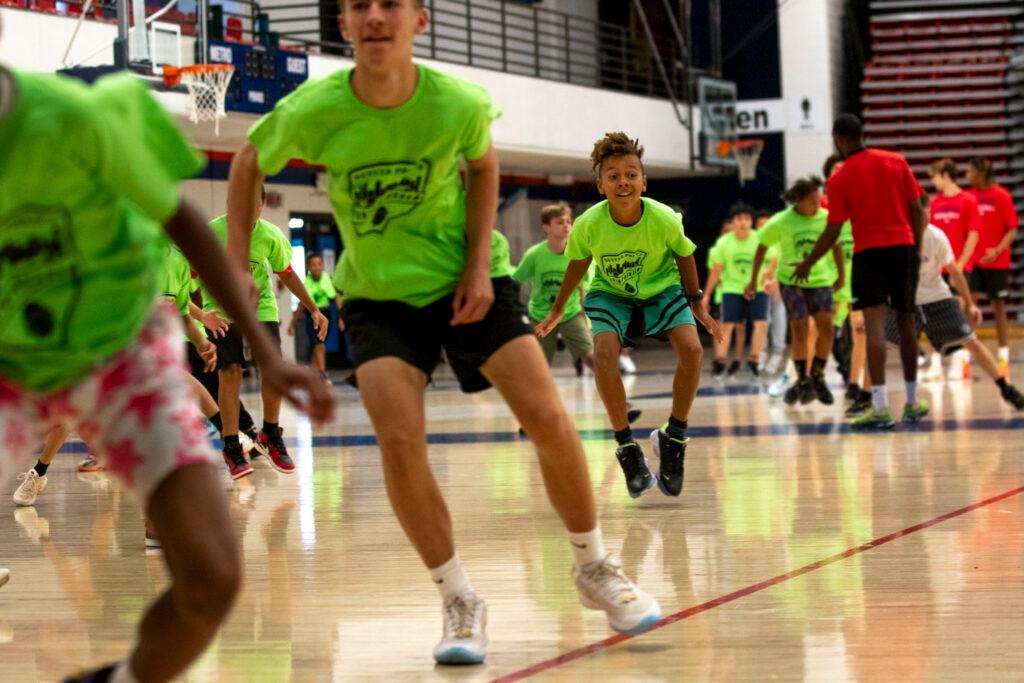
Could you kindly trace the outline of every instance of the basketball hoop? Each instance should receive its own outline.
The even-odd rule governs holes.
[[[719,143],[719,153],[722,157],[730,154],[735,158],[737,165],[740,185],[744,186],[745,182],[756,178],[757,166],[764,147],[764,139],[748,139],[747,140],[723,141]]]
[[[219,135],[219,121],[226,116],[225,105],[227,90],[234,72],[234,66],[227,64],[200,64],[182,67],[165,66],[163,72],[164,82],[169,88],[183,82],[188,90],[190,120],[194,123],[213,121],[215,129],[215,134]]]

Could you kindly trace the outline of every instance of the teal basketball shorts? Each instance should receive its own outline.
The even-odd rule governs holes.
[[[635,339],[645,336],[665,339],[665,331],[683,324],[695,325],[695,320],[685,293],[680,285],[673,285],[656,296],[646,299],[628,298],[602,291],[590,291],[585,298],[585,310],[592,323],[592,332],[595,337],[602,332],[614,332],[623,346],[635,346]]]

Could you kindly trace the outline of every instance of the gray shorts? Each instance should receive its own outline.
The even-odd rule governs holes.
[[[832,287],[806,288],[795,285],[782,284],[780,288],[783,301],[786,309],[787,319],[791,321],[799,320],[822,313],[834,312],[835,308]]]
[[[967,343],[977,337],[963,314],[959,301],[954,297],[927,304],[918,307],[916,318],[918,335],[923,331],[931,345],[942,354],[948,354],[960,349]],[[900,341],[895,312],[889,309],[886,325],[886,337],[889,344],[898,345]]]
[[[581,359],[594,351],[593,339],[588,318],[582,311],[572,318],[560,323],[553,332],[539,340],[549,365],[552,363],[557,349],[557,342],[559,335],[563,339],[574,360]]]

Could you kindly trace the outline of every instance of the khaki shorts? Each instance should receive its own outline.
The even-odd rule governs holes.
[[[549,365],[552,363],[557,349],[557,341],[560,334],[574,360],[580,359],[592,353],[594,349],[593,338],[587,316],[582,311],[572,318],[561,322],[552,333],[539,340]]]

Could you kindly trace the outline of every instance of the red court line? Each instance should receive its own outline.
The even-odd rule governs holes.
[[[829,565],[954,518],[1022,493],[1024,485],[965,507],[886,535],[840,553],[804,566],[665,617],[655,624],[648,632],[665,627],[695,615],[729,603]],[[527,678],[637,637],[632,635],[618,634],[495,679],[492,683],[509,683]]]

